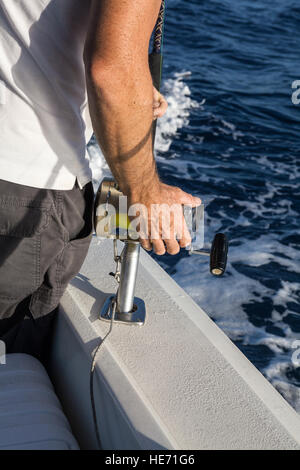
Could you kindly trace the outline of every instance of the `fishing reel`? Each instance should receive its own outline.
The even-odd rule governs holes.
[[[117,184],[113,179],[105,178],[102,182],[97,193],[95,202],[94,223],[96,233],[99,238],[106,239],[112,239],[114,243],[114,257],[116,264],[116,273],[109,273],[114,276],[119,284],[117,294],[108,298],[105,303],[100,314],[100,320],[109,321],[130,325],[144,325],[146,313],[145,304],[142,299],[134,297],[140,252],[140,245],[136,232],[131,227],[127,209],[127,199],[119,189]],[[221,233],[216,234],[210,251],[196,248],[199,243],[199,238],[204,241],[204,207],[190,208],[185,206],[183,210],[185,219],[192,236],[192,243],[189,248],[189,255],[201,255],[210,257],[210,271],[212,275],[219,277],[223,275],[226,269],[228,246],[227,237]],[[117,240],[124,242],[124,247],[120,256],[118,253]]]

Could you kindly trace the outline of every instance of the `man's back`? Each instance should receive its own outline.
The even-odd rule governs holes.
[[[90,0],[0,0],[0,112],[1,134],[0,161],[0,178],[5,180],[30,186],[54,189],[72,189],[77,176],[82,187],[91,178],[86,158],[86,141],[91,135],[90,125],[85,131],[86,91],[83,55],[85,37],[87,32]]]

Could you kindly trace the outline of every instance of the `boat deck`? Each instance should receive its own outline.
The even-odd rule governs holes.
[[[112,449],[300,449],[300,417],[252,364],[246,358],[204,312],[158,265],[148,254],[142,251],[137,286],[137,295],[145,301],[147,309],[147,319],[144,327],[116,325],[99,355],[96,372],[95,392],[101,437],[105,448]],[[92,420],[89,393],[89,366],[93,350],[109,329],[109,324],[98,320],[99,312],[108,295],[115,292],[117,286],[115,280],[107,274],[114,269],[112,244],[110,240],[100,242],[94,237],[88,256],[80,274],[74,279],[62,301],[62,312],[58,325],[54,354],[55,369],[54,374],[58,392],[76,435],[82,447],[96,447],[95,434]]]

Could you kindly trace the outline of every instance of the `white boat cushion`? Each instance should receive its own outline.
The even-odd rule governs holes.
[[[79,449],[78,445],[71,431],[70,426],[63,412],[48,375],[41,363],[33,357],[23,354],[8,354],[6,358],[6,365],[0,365],[0,449],[33,450],[64,450]]]

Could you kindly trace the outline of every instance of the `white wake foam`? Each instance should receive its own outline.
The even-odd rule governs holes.
[[[158,121],[156,141],[156,148],[159,153],[167,152],[170,148],[173,139],[179,130],[188,125],[189,123],[190,110],[194,108],[200,108],[205,103],[205,99],[201,104],[191,98],[191,92],[184,80],[190,76],[191,72],[174,73],[174,78],[171,78],[165,81],[162,87],[162,92],[166,98],[168,103],[168,108],[165,116]]]

